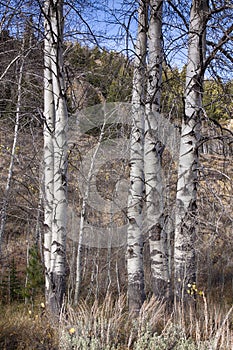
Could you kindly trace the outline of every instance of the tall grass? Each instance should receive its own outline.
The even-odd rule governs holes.
[[[100,306],[96,300],[91,306],[84,301],[82,301],[77,309],[68,308],[68,312],[65,313],[60,324],[60,349],[89,349],[98,350],[102,349],[111,350],[119,349],[146,350],[167,350],[171,349],[178,350],[233,350],[232,307],[227,311],[222,307],[207,302],[204,295],[200,296],[197,306],[191,305],[185,309],[178,308],[168,315],[165,303],[152,298],[144,303],[137,319],[133,318],[127,313],[126,298],[122,296],[114,302],[110,295],[107,295],[104,301]]]
[[[0,306],[0,350],[42,350],[46,349],[53,350],[57,350],[59,341],[56,332],[45,312],[44,308],[41,307],[40,302],[36,307],[27,306],[24,304],[15,304],[17,303],[4,306]]]
[[[0,321],[0,349],[6,350],[64,350],[141,350],[229,350],[233,350],[233,324],[232,320],[233,308],[225,308],[207,301],[204,295],[199,299],[196,307],[191,306],[185,309],[177,308],[168,314],[165,303],[152,298],[144,303],[138,318],[133,318],[128,314],[126,296],[121,296],[115,300],[111,295],[107,295],[102,303],[95,301],[91,304],[83,299],[76,308],[66,305],[61,315],[59,323],[54,324],[44,309],[39,305],[32,310],[24,305],[19,306],[13,305],[6,307],[2,307],[2,317]]]

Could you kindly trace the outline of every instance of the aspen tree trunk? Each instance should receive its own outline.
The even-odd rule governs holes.
[[[188,59],[186,74],[186,86],[184,100],[184,115],[182,123],[180,150],[178,169],[178,176],[176,206],[175,238],[174,249],[174,275],[175,301],[185,301],[187,296],[192,293],[195,297],[195,288],[189,287],[195,284],[196,278],[195,251],[195,232],[197,207],[196,203],[197,195],[197,174],[198,160],[197,143],[199,138],[200,122],[200,116],[202,101],[203,69],[202,70],[205,53],[205,36],[206,18],[208,9],[207,4],[207,0],[193,0],[191,10],[190,17]]]
[[[163,185],[161,161],[164,146],[159,140],[159,132],[158,127],[161,110],[160,104],[161,98],[162,66],[163,55],[162,48],[162,14],[163,0],[149,0],[150,8],[150,17],[148,35],[148,75],[146,108],[145,121],[144,167],[146,197],[146,210],[147,228],[149,237],[150,255],[151,259],[152,287],[153,291],[156,296],[165,296],[167,292],[169,279],[168,268],[168,259],[165,245],[166,243],[165,230],[163,230],[162,213],[163,215]]]
[[[134,314],[138,313],[145,298],[144,285],[143,252],[143,237],[142,230],[143,220],[142,216],[143,202],[144,177],[143,160],[144,117],[144,111],[145,75],[146,41],[147,9],[146,1],[139,1],[138,16],[138,33],[136,47],[136,55],[133,81],[132,102],[132,128],[131,135],[130,158],[130,182],[131,184],[128,199],[128,215],[129,221],[127,237],[127,260],[128,282],[128,295],[129,311]]]
[[[45,120],[44,127],[44,171],[43,175],[44,193],[44,253],[45,275],[45,287],[46,301],[48,301],[49,291],[50,287],[49,278],[51,271],[50,264],[51,244],[52,234],[53,212],[54,182],[53,184],[54,170],[54,156],[53,137],[55,125],[55,117],[53,93],[52,81],[51,60],[50,53],[52,42],[52,35],[50,29],[50,24],[48,18],[45,18],[44,25],[45,29],[44,46],[44,116]],[[45,5],[45,16],[48,16],[49,9],[49,5],[48,1]]]
[[[46,301],[52,313],[59,314],[64,298],[66,282],[66,255],[67,187],[67,125],[68,117],[64,87],[62,48],[63,38],[63,1],[51,1],[47,0],[45,4],[45,72],[44,115],[46,119],[44,134],[44,163],[45,168],[44,172],[45,192],[45,225],[44,248],[44,255],[46,275]]]

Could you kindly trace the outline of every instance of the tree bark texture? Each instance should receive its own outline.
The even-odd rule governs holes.
[[[44,239],[44,256],[46,279],[46,301],[51,313],[59,314],[64,298],[66,281],[66,239],[67,193],[67,110],[64,87],[62,47],[63,39],[63,1],[52,1],[46,0],[44,6],[44,25],[45,29],[44,50],[44,115],[45,119],[44,136],[44,224],[45,228]]]
[[[145,1],[140,1],[138,11],[138,32],[136,46],[136,55],[133,81],[132,104],[132,126],[130,152],[130,189],[128,199],[128,217],[129,221],[127,239],[127,260],[128,282],[128,295],[129,311],[134,314],[138,313],[145,298],[144,285],[143,252],[143,203],[144,180],[143,157],[144,120],[145,88],[145,70],[146,48],[147,35],[146,34],[147,12],[147,5]]]
[[[184,100],[184,115],[182,123],[180,150],[178,169],[178,176],[176,206],[175,239],[174,250],[174,274],[175,300],[179,301],[184,300],[190,295],[195,296],[194,288],[190,288],[196,283],[195,247],[196,223],[197,207],[196,203],[197,197],[197,186],[198,154],[197,145],[199,137],[200,123],[200,117],[202,102],[203,68],[202,70],[205,53],[205,36],[206,18],[208,9],[207,5],[207,1],[197,0],[193,0],[191,9],[190,18],[188,49],[188,60],[186,74],[186,84]]]
[[[149,239],[152,279],[152,286],[154,294],[159,297],[164,297],[167,293],[169,283],[168,262],[166,243],[167,239],[163,227],[163,188],[162,167],[161,163],[164,146],[159,139],[159,132],[158,127],[161,114],[161,93],[162,71],[163,52],[162,41],[162,13],[163,1],[159,0],[149,0],[150,10],[150,16],[148,34],[148,48],[147,95],[146,102],[145,125],[144,152],[144,170],[146,198],[146,221],[147,232]]]

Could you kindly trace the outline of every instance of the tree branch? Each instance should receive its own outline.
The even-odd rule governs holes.
[[[223,53],[224,56],[233,63],[233,56],[222,47],[218,49],[220,50],[219,51],[222,53]],[[215,43],[211,41],[207,41],[207,44],[214,48],[216,44]]]
[[[232,38],[230,35],[233,30],[233,23],[225,32],[224,34],[217,44],[213,50],[206,59],[203,65],[203,71],[205,71],[205,70],[213,59],[214,59],[218,51],[221,51],[223,45]]]
[[[172,8],[179,16],[183,21],[184,24],[187,30],[189,29],[189,25],[186,20],[185,16],[181,13],[175,4],[173,4],[171,0],[168,0],[169,5],[172,7]]]

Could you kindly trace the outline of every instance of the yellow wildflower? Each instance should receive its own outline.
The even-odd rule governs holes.
[[[39,305],[43,308],[45,308],[45,304],[43,302]]]
[[[73,327],[69,329],[69,334],[72,335],[75,333],[75,329]]]

